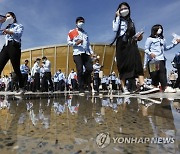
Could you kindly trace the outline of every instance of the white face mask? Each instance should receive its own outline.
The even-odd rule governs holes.
[[[8,25],[13,23],[14,21],[13,17],[11,16],[9,17],[7,17],[5,23]]]
[[[160,27],[157,32],[158,35],[162,33],[162,29]]]
[[[77,25],[77,27],[82,29],[84,24],[83,22],[78,22]]]
[[[126,17],[129,13],[129,9],[125,9],[121,11],[120,12],[120,13],[122,17]]]

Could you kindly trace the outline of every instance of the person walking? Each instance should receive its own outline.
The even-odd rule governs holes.
[[[68,80],[71,86],[72,86],[72,90],[75,91],[73,90],[77,90],[77,84],[78,86],[77,81],[77,74],[74,70],[73,68],[69,74],[68,79]]]
[[[17,76],[19,84],[20,90],[19,88],[19,92],[16,93],[20,95],[24,93],[24,87],[22,75],[20,69],[21,50],[21,39],[24,29],[23,25],[18,23],[17,20],[16,15],[12,12],[7,12],[6,15],[6,19],[1,19],[0,22],[0,27],[1,29],[1,25],[5,22],[7,25],[8,26],[4,29],[0,31],[0,34],[5,36],[5,43],[0,53],[0,75],[5,66],[8,61],[9,60],[10,60],[15,73]]]
[[[178,39],[170,45],[168,46],[167,47],[166,42],[163,33],[163,29],[162,25],[158,24],[155,25],[151,27],[151,34],[147,39],[145,43],[145,52],[147,55],[148,62],[147,63],[149,73],[152,80],[152,84],[154,87],[158,87],[160,82],[161,86],[161,88],[163,92],[177,92],[171,87],[167,86],[167,78],[166,61],[165,54],[164,52],[173,48],[179,43],[180,43],[180,39]]]
[[[28,65],[29,61],[27,60],[25,60],[25,63],[21,65],[20,64],[20,68],[22,76],[24,87],[25,90],[29,89],[26,87],[28,87],[27,84],[28,79],[28,75],[30,71],[30,69]]]
[[[31,75],[34,80],[33,82],[32,91],[35,92],[39,92],[40,88],[40,63],[41,59],[40,58],[36,58],[36,61],[35,61],[33,66],[31,70]]]
[[[84,93],[84,85],[86,81],[87,87],[88,85],[88,90],[92,91],[91,84],[91,74],[93,70],[93,66],[91,56],[89,56],[93,54],[93,50],[91,48],[88,35],[84,30],[83,27],[85,23],[85,19],[82,17],[77,17],[76,20],[76,28],[72,30],[69,31],[67,40],[68,44],[69,45],[73,47],[73,58],[76,65],[77,75],[79,87],[80,93]],[[83,65],[85,68],[85,72],[83,72]]]
[[[126,87],[126,80],[129,79],[138,77],[140,83],[140,87],[137,91],[141,94],[145,94],[153,91],[153,90],[147,87],[144,83],[144,74],[140,55],[137,44],[137,41],[141,41],[143,36],[143,32],[136,33],[134,23],[131,18],[131,12],[129,4],[125,2],[122,2],[118,7],[115,15],[115,19],[113,21],[113,31],[116,32],[116,36],[114,40],[111,44],[112,45],[116,40],[116,56],[117,66],[121,83],[123,94],[130,94]]]
[[[93,75],[94,79],[93,77],[94,83],[94,90],[97,92],[99,92],[99,87],[101,83],[101,80],[99,76],[99,73],[102,67],[99,63],[99,59],[96,59],[95,62],[97,62],[93,65],[94,77]]]
[[[53,80],[54,84],[54,91],[58,91],[59,89],[59,81],[58,77],[60,73],[59,70],[56,72],[55,72]]]
[[[180,52],[178,52],[175,56],[173,60],[174,63],[177,70],[177,76],[178,76],[175,82],[174,88],[177,88],[175,89],[179,91],[180,89]]]
[[[48,82],[49,82],[50,86],[50,91],[53,92],[54,91],[52,79],[51,72],[51,62],[47,59],[48,58],[44,56],[43,58],[42,56],[42,62],[43,62],[42,66],[43,66],[45,72],[44,73],[43,79],[42,80],[42,84]],[[45,91],[49,91],[48,90],[47,88],[48,88],[46,85]]]

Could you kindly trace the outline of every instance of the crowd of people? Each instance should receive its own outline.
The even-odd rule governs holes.
[[[61,69],[57,70],[52,77],[50,68],[48,69],[45,67],[50,67],[50,62],[45,56],[46,62],[43,61],[41,65],[41,59],[37,58],[32,68],[29,68],[28,64],[29,60],[25,60],[24,64],[21,65],[20,68],[23,78],[23,80],[25,91],[39,92],[58,91],[63,91],[67,90],[74,91],[79,91],[79,85],[77,77],[77,73],[73,68],[68,75],[61,71]],[[120,89],[120,81],[117,75],[113,72],[109,75],[107,76],[103,75],[100,79],[99,75],[100,73],[103,74],[103,73],[100,68],[99,60],[96,60],[96,62],[93,66],[93,72],[94,72],[91,77],[91,81],[90,82],[93,88],[89,90],[87,85],[85,90],[90,91],[99,92],[99,88],[102,90],[108,90],[111,88],[112,90],[116,90]],[[4,76],[0,78],[0,91],[18,91],[19,87],[17,76],[15,73],[16,72],[12,72],[8,75],[4,75]],[[46,75],[47,73],[48,72],[50,78],[48,79]],[[46,63],[47,61],[49,65],[45,65]]]
[[[41,59],[37,58],[30,72],[27,59],[23,65],[20,65],[21,51],[21,38],[24,29],[23,25],[18,23],[15,14],[12,12],[7,12],[5,16],[0,15],[0,27],[6,24],[5,28],[0,31],[0,34],[5,36],[6,42],[0,53],[0,75],[8,60],[10,60],[14,70],[9,77],[5,76],[2,80],[4,80],[1,85],[4,85],[4,90],[18,90],[18,94],[23,94],[27,89],[36,92],[42,91],[43,92],[51,91],[51,92],[59,90],[70,90],[68,89],[77,90],[83,94],[86,90],[99,92],[99,88],[102,83],[102,90],[112,89],[113,90],[119,89],[124,94],[136,93],[143,94],[147,94],[152,92],[156,92],[160,90],[164,92],[176,92],[175,88],[179,89],[179,82],[180,78],[178,77],[174,87],[173,88],[168,86],[166,62],[164,51],[169,50],[173,48],[180,43],[180,38],[174,39],[171,45],[167,46],[163,33],[163,26],[159,24],[152,26],[150,35],[147,39],[145,45],[145,57],[144,68],[147,68],[151,79],[151,86],[147,85],[144,78],[144,71],[137,43],[143,39],[143,31],[136,33],[134,21],[131,18],[132,11],[128,3],[122,1],[119,5],[115,13],[115,16],[112,27],[116,35],[111,45],[113,45],[116,41],[116,58],[118,74],[118,79],[113,76],[113,72],[108,79],[107,84],[105,84],[105,77],[99,78],[99,73],[102,67],[97,59],[93,62],[92,58],[95,54],[91,47],[88,34],[84,29],[85,19],[81,16],[76,18],[75,23],[75,28],[70,30],[67,37],[67,44],[73,47],[73,58],[76,68],[77,74],[73,69],[68,76],[63,74],[60,69],[56,72],[54,76],[51,75],[51,63],[45,56]],[[179,72],[179,67],[177,67],[177,71]]]
[[[29,68],[28,64],[29,60],[25,60],[24,64],[21,65],[20,68],[23,78],[25,90],[27,92],[52,92],[75,91],[79,91],[79,85],[77,77],[77,73],[73,68],[67,76],[63,71],[62,73],[61,69],[60,69],[55,72],[53,76],[49,75],[50,79],[48,80],[45,72],[48,70],[50,75],[51,73],[50,71],[51,70],[46,69],[44,64],[40,62],[42,60],[39,58],[37,58],[32,68]],[[91,76],[91,86],[93,88],[89,90],[87,85],[85,88],[85,91],[95,92],[104,91],[114,91],[118,90],[123,92],[123,89],[121,87],[121,81],[119,78],[118,74],[117,74],[113,71],[111,74],[107,75],[103,74],[103,71],[101,71],[102,66],[99,64],[99,60],[97,59],[93,66],[93,72]],[[0,91],[8,91],[12,92],[14,91],[18,91],[19,87],[17,76],[15,73],[16,72],[12,72],[8,75],[4,75],[4,76],[0,78]],[[176,86],[178,81],[178,75],[177,70],[172,70],[168,76],[168,80],[167,82],[169,87],[178,89],[180,88]],[[132,93],[136,91],[137,87],[139,84],[138,78],[134,79],[130,79],[126,81],[127,90]],[[150,78],[145,78],[145,84],[150,87],[151,87],[152,81]],[[36,67],[39,66],[39,70],[36,69],[37,72],[34,72]],[[49,60],[48,63],[50,64]],[[38,65],[37,64],[38,61]]]

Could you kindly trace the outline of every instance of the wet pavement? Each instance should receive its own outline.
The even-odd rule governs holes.
[[[19,154],[23,153],[32,154],[47,154],[51,154],[68,153],[72,154],[85,153],[92,154],[105,153],[110,154],[114,153],[143,154],[170,153],[174,154],[180,152],[180,93],[172,94],[167,94],[159,93],[147,95],[131,95],[125,96],[115,92],[111,94],[103,93],[93,95],[86,92],[84,96],[79,96],[77,92],[71,94],[67,93],[27,94],[22,97],[0,93],[0,154],[13,153]]]

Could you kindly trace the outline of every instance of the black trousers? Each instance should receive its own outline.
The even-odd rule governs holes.
[[[167,76],[166,72],[167,72],[166,68],[165,64],[166,65],[164,60],[160,60],[162,61],[159,61],[159,69],[158,71],[150,72],[149,69],[150,71],[149,66],[149,61],[148,64],[148,69],[150,76],[152,80],[152,85],[156,86],[160,85],[158,84],[160,83],[163,90],[164,90],[167,85]]]
[[[75,79],[71,79],[71,81],[72,89],[75,90],[77,89],[77,80]]]
[[[27,82],[28,78],[28,74],[22,74],[23,84],[23,88],[24,86],[25,90],[29,89],[26,87],[28,87]]]
[[[42,85],[43,87],[46,82],[48,83],[48,80],[50,85],[50,90],[53,91],[54,90],[53,85],[53,83],[51,77],[51,72],[45,72],[43,77],[42,80]],[[46,91],[48,91],[48,87],[46,85],[43,89]]]
[[[112,86],[112,90],[117,90],[116,80],[111,80]]]
[[[54,91],[58,91],[59,89],[59,82],[54,82]]]
[[[102,83],[102,88],[103,90],[107,90],[107,86],[106,83]]]
[[[180,88],[180,67],[179,65],[177,69],[178,77],[175,83],[174,88]]]
[[[94,88],[98,93],[99,91],[100,81],[99,74],[100,73],[94,73]]]
[[[60,91],[64,91],[65,89],[65,81],[63,79],[59,81],[59,89]]]
[[[33,86],[32,91],[34,92],[38,90],[40,90],[40,73],[35,73],[34,78]]]
[[[90,87],[91,79],[91,74],[93,70],[93,66],[92,61],[90,56],[86,54],[83,54],[79,55],[74,55],[73,58],[76,65],[77,74],[78,82],[80,90],[84,90],[84,85],[85,83],[88,87],[88,88]],[[85,68],[85,72],[83,72],[83,65]]]
[[[20,66],[21,52],[21,47],[20,43],[13,41],[8,41],[8,45],[7,46],[3,46],[3,47],[0,53],[0,73],[1,75],[2,71],[7,63],[8,61],[9,60],[10,60],[15,73],[17,75],[19,83],[19,87],[22,88],[23,88],[23,82],[22,75],[20,70]]]

